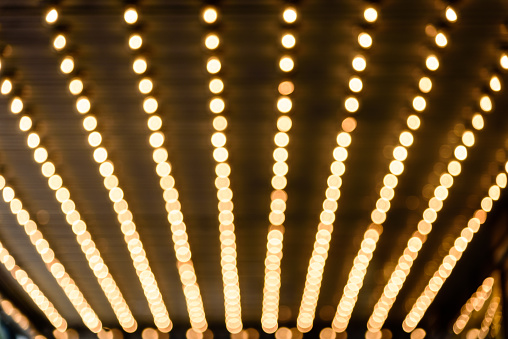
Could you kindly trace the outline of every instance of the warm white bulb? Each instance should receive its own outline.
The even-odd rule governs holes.
[[[126,23],[131,24],[135,24],[138,19],[138,15],[137,11],[133,8],[128,8],[124,13],[124,19]]]

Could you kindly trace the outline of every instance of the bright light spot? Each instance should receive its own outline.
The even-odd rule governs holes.
[[[218,36],[215,34],[210,34],[206,37],[205,42],[205,47],[208,49],[212,50],[216,49],[219,45],[220,44],[220,40]]]
[[[207,63],[207,71],[211,74],[215,74],[219,72],[221,68],[221,63],[219,59],[215,57],[213,57],[209,59]]]
[[[426,62],[426,66],[429,70],[434,71],[438,69],[439,67],[439,62],[438,58],[434,55],[431,55],[427,57]]]
[[[420,119],[418,116],[414,115],[410,115],[407,120],[407,125],[410,129],[415,130],[417,130],[420,126]]]
[[[446,36],[442,33],[438,33],[435,37],[435,41],[437,46],[441,47],[445,47],[446,46],[448,42]]]
[[[501,83],[499,77],[495,75],[493,75],[490,80],[489,84],[491,89],[496,92],[499,92],[501,89]]]
[[[283,13],[283,18],[286,23],[293,23],[295,22],[297,18],[297,14],[296,9],[292,7],[289,7],[285,9]]]
[[[84,87],[83,82],[78,78],[74,79],[69,83],[69,90],[73,95],[77,95],[81,93]]]
[[[479,103],[482,110],[486,112],[490,112],[492,109],[492,103],[490,97],[486,96],[488,95],[483,95],[485,96],[482,96]]]
[[[151,131],[155,131],[159,130],[162,126],[162,120],[159,116],[155,115],[152,116],[151,115],[147,122],[148,127]]]
[[[46,22],[51,24],[56,22],[58,18],[58,14],[57,10],[53,8],[54,9],[49,10],[47,13],[45,18]]]
[[[364,10],[364,17],[366,21],[371,23],[376,21],[378,17],[378,13],[377,10],[371,7],[368,8]]]
[[[3,95],[5,95],[11,92],[12,88],[13,88],[12,83],[9,79],[4,79],[4,81],[2,83],[1,88],[0,90]]]
[[[277,127],[280,132],[287,132],[291,129],[292,123],[292,119],[287,116],[281,116],[277,121]]]
[[[424,110],[425,110],[426,104],[426,103],[425,99],[421,96],[416,96],[413,100],[413,107],[416,111],[420,112]]]
[[[213,121],[213,125],[214,129],[218,131],[222,131],[226,129],[227,127],[227,120],[225,117],[221,116],[216,116]]]
[[[457,159],[461,161],[466,159],[467,157],[467,150],[465,146],[461,145],[460,145],[455,148],[454,154]]]
[[[348,97],[345,101],[345,106],[346,110],[352,113],[356,112],[359,108],[359,104],[358,100],[354,97]]]
[[[82,114],[85,114],[89,112],[91,108],[91,104],[88,98],[86,97],[80,97],[76,102],[76,107],[78,112]]]
[[[224,88],[224,85],[221,79],[217,78],[210,80],[209,87],[210,91],[215,94],[218,94],[222,92]]]
[[[223,112],[223,111],[225,108],[225,103],[223,99],[219,98],[215,98],[210,101],[209,107],[212,113],[218,114],[219,113]]]
[[[289,33],[283,36],[281,40],[281,43],[283,47],[289,49],[294,47],[296,43],[296,40],[293,34],[289,34]]]
[[[277,105],[277,107],[280,112],[283,113],[287,113],[291,110],[292,106],[292,102],[290,98],[286,97],[282,97],[278,100]]]
[[[16,97],[12,99],[10,108],[12,113],[15,114],[16,114],[20,113],[23,109],[23,104],[22,100],[18,97]]]
[[[361,47],[366,48],[370,48],[372,45],[372,37],[367,33],[363,32],[359,34],[358,38],[358,42]]]
[[[133,8],[128,8],[124,13],[124,18],[125,22],[129,24],[133,24],[138,20],[138,16],[137,11]]]
[[[446,9],[446,16],[447,20],[451,22],[455,22],[457,19],[457,15],[455,11],[449,5]]]
[[[399,140],[402,145],[407,147],[411,146],[414,140],[413,136],[410,132],[406,131],[400,134]]]
[[[350,78],[349,85],[351,91],[356,93],[361,91],[363,86],[363,84],[360,78],[355,76]]]
[[[134,34],[130,36],[129,41],[129,47],[132,49],[139,49],[142,45],[142,41],[143,43],[141,36],[138,34]]]
[[[60,50],[64,48],[66,44],[66,37],[61,34],[60,34],[56,36],[53,42],[53,45],[56,50]]]
[[[460,174],[461,170],[461,166],[459,162],[454,160],[448,164],[448,171],[452,176],[456,176]]]
[[[500,59],[500,64],[503,69],[508,69],[508,55],[507,55],[503,53]]]
[[[482,116],[482,115],[477,113],[477,114],[474,115],[472,119],[472,123],[473,127],[477,130],[480,130],[484,128],[484,120]]]
[[[74,68],[74,61],[72,57],[68,56],[66,57],[65,57],[61,63],[60,68],[63,73],[68,74],[72,72]]]
[[[156,99],[152,97],[147,97],[143,102],[143,107],[144,111],[148,114],[151,114],[155,112],[158,108],[158,103]]]
[[[471,131],[465,131],[463,134],[462,138],[462,142],[463,142],[465,146],[470,147],[474,145],[475,141],[474,133]]]
[[[206,23],[210,24],[214,23],[217,19],[218,17],[218,13],[216,9],[212,7],[209,7],[204,10],[202,15],[203,19]]]
[[[134,61],[133,65],[133,69],[135,73],[140,74],[144,73],[147,69],[147,63],[145,59],[141,57],[139,57]]]
[[[432,83],[430,78],[426,77],[422,77],[419,82],[419,87],[420,91],[424,93],[428,93],[431,91],[432,87]]]
[[[153,82],[148,78],[143,78],[139,83],[139,91],[144,94],[147,94],[151,92],[153,88]]]
[[[292,58],[288,56],[285,56],[281,58],[279,64],[280,69],[285,72],[290,72],[294,67],[294,62]]]
[[[363,56],[357,56],[353,59],[352,64],[353,69],[359,72],[363,71],[365,70],[367,65],[366,60]]]
[[[405,147],[401,146],[398,146],[394,148],[393,155],[394,159],[401,161],[404,161],[407,157],[408,153]]]

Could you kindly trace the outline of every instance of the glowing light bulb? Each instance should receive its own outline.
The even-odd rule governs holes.
[[[297,14],[296,9],[292,7],[289,7],[285,9],[283,13],[283,18],[286,23],[294,23],[297,19]]]
[[[447,20],[452,23],[457,21],[457,15],[455,11],[454,11],[452,7],[448,6],[445,13]]]
[[[220,44],[220,40],[218,36],[215,34],[209,34],[205,39],[205,47],[208,49],[212,50],[216,49],[219,45]]]
[[[426,62],[426,66],[429,70],[434,71],[438,69],[439,67],[439,61],[435,55],[431,55],[427,57]]]
[[[133,24],[137,22],[138,18],[138,14],[135,8],[129,8],[125,10],[124,14],[124,18],[125,22],[129,24]]]
[[[353,59],[352,64],[353,69],[357,71],[357,72],[361,72],[365,70],[367,65],[366,60],[363,56],[357,56]]]
[[[358,37],[358,42],[361,47],[366,49],[371,47],[372,45],[372,38],[368,33],[362,32],[364,33],[360,33]]]
[[[141,36],[138,34],[134,34],[130,36],[129,41],[129,47],[132,49],[139,49],[142,45],[142,41],[143,43]]]
[[[202,14],[203,19],[206,23],[211,24],[215,22],[218,18],[218,13],[216,9],[212,7],[209,7],[205,9]]]
[[[294,47],[296,43],[296,40],[293,34],[288,34],[290,33],[286,34],[282,37],[281,42],[282,46],[287,49],[290,49]]]
[[[448,41],[446,37],[443,33],[438,33],[435,37],[435,39],[436,45],[443,48],[444,47],[447,45]]]
[[[294,62],[292,58],[288,56],[285,56],[280,59],[279,65],[280,69],[284,72],[290,72],[294,67]]]
[[[354,76],[356,77],[352,77],[349,82],[349,86],[351,91],[356,93],[361,91],[363,87],[363,85],[362,80],[358,77]]]
[[[45,18],[46,22],[52,24],[56,22],[58,18],[58,13],[56,9],[55,8],[51,8],[47,13]]]
[[[376,21],[378,17],[378,13],[377,10],[371,7],[368,8],[364,10],[364,17],[366,21],[372,23]]]
[[[66,39],[64,35],[60,34],[56,36],[53,42],[53,45],[56,50],[62,50],[66,45]]]

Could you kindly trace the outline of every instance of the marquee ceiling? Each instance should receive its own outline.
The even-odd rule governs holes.
[[[446,2],[422,0],[408,1],[222,1],[218,2],[145,0],[140,2],[67,0],[57,3],[28,0],[3,0],[0,4],[1,89],[0,106],[0,178],[3,197],[0,201],[1,293],[28,317],[36,331],[49,336],[55,327],[76,329],[82,336],[119,329],[140,334],[145,327],[182,336],[191,327],[199,332],[209,328],[218,337],[252,327],[265,336],[282,326],[316,334],[327,326],[340,333],[376,338],[383,327],[395,335],[421,327],[430,333],[448,333],[466,301],[497,264],[492,254],[504,232],[492,220],[505,208],[507,117],[508,99],[504,94],[508,59],[503,50],[508,40],[506,4],[499,0]],[[429,301],[417,299],[426,290]]]

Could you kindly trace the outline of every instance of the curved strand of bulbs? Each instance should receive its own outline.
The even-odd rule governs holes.
[[[504,170],[498,173],[495,179],[495,183],[489,189],[487,194],[481,201],[481,208],[474,213],[473,217],[469,219],[467,226],[463,228],[459,237],[457,237],[447,256],[445,256],[439,268],[433,275],[426,287],[414,304],[405,318],[402,326],[405,332],[409,332],[416,327],[437,295],[446,280],[451,274],[457,262],[462,256],[467,247],[486,219],[493,206],[493,202],[499,199],[502,190],[506,187],[508,179],[505,172],[508,172],[508,161]]]
[[[303,295],[297,320],[298,329],[302,332],[311,331],[319,296],[320,289],[334,225],[336,211],[338,207],[337,203],[340,196],[340,188],[342,184],[342,177],[346,169],[345,163],[348,155],[347,149],[350,145],[352,140],[351,134],[356,127],[356,120],[352,117],[346,117],[342,123],[342,129],[336,137],[337,145],[333,152],[334,160],[331,165],[331,173],[327,181],[328,186],[325,192],[325,198],[323,202],[323,209],[320,215],[320,222],[318,226],[312,254],[309,262]],[[363,83],[359,75],[367,66],[364,56],[356,56],[352,61],[352,65],[357,74],[349,78],[349,87],[351,94],[345,100],[344,104],[347,111],[355,114],[359,106],[359,102],[355,95],[361,92],[363,88]],[[366,23],[373,23],[377,21],[378,13],[374,7],[367,7],[362,14]],[[358,43],[361,48],[366,49],[370,48],[372,44],[372,38],[367,32],[361,32],[358,37]],[[369,237],[378,235],[375,231],[368,231]]]
[[[48,242],[39,230],[37,224],[31,219],[28,211],[24,209],[22,201],[17,197],[14,189],[6,184],[5,178],[0,175],[0,189],[5,203],[9,204],[11,213],[15,216],[19,225],[23,227],[25,232],[29,237],[32,244],[44,262],[47,269],[53,276],[67,297],[82,319],[84,323],[92,332],[97,333],[102,329],[102,323],[95,312],[88,303],[74,281],[70,278],[63,265],[56,257]]]
[[[18,308],[14,306],[12,302],[0,295],[0,306],[7,316],[8,316],[21,328],[29,333],[33,337],[37,339],[42,339],[41,336],[34,326],[30,321]],[[0,242],[0,249],[2,246]],[[26,278],[28,282],[28,275]],[[48,307],[49,305],[49,299],[48,301]],[[23,273],[20,274],[24,275]]]
[[[336,314],[332,323],[332,328],[337,332],[344,332],[347,328],[352,313],[358,299],[358,295],[363,285],[363,281],[377,244],[382,231],[382,225],[386,219],[386,215],[391,207],[390,201],[395,197],[395,189],[398,184],[398,176],[402,174],[404,170],[404,162],[408,155],[408,151],[414,141],[414,137],[411,131],[417,131],[420,127],[420,119],[417,115],[426,109],[426,100],[423,95],[429,93],[432,88],[432,80],[424,75],[419,81],[419,87],[421,94],[415,95],[412,101],[413,113],[408,116],[406,123],[408,129],[401,132],[399,136],[399,144],[394,148],[393,155],[393,159],[389,165],[389,172],[383,177],[383,186],[380,191],[376,205],[371,214],[371,223],[364,235],[360,250],[354,259],[352,268],[348,276],[348,280],[344,288],[343,293],[338,305]],[[436,55],[430,53],[425,60],[425,64],[428,70],[432,72],[437,70],[439,66],[439,61]],[[449,22],[457,21],[456,14],[452,8],[448,7],[445,12],[450,14]],[[437,39],[436,44],[442,48],[446,46],[447,40]],[[455,13],[455,17],[451,16]],[[444,34],[440,33],[444,38]]]
[[[241,312],[241,298],[238,273],[236,243],[232,197],[233,193],[230,187],[229,176],[232,168],[227,164],[228,154],[226,146],[226,136],[224,132],[227,127],[227,119],[223,114],[225,107],[225,102],[221,94],[224,89],[224,84],[220,76],[222,65],[218,56],[214,55],[208,59],[206,69],[212,77],[209,84],[209,90],[214,96],[211,100],[209,106],[210,111],[215,115],[213,122],[214,133],[211,138],[211,142],[214,148],[213,157],[216,163],[216,178],[215,183],[217,190],[221,252],[221,259],[226,327],[230,333],[239,333],[243,327]],[[209,6],[202,11],[202,20],[209,25],[215,24],[220,16],[215,7]],[[209,33],[204,40],[205,47],[211,52],[219,48],[220,38],[217,33]]]
[[[97,131],[97,119],[91,112],[92,104],[89,98],[82,94],[83,86],[83,81],[79,76],[71,77],[74,67],[74,58],[70,55],[65,55],[61,61],[60,68],[62,72],[70,77],[69,91],[76,96],[76,108],[79,114],[84,115],[83,124],[84,130],[88,132],[88,141],[93,150],[93,158],[99,166],[99,172],[104,178],[104,185],[109,192],[109,196],[121,227],[125,242],[130,253],[132,261],[142,287],[156,326],[162,332],[169,332],[173,326],[154,275],[151,269],[142,243],[133,220],[133,215],[129,208],[119,183],[119,179],[114,175],[114,163],[108,159],[108,152],[105,147],[101,146],[102,138],[101,134]],[[53,43],[56,50],[60,51],[65,48],[68,38],[62,33],[57,36]],[[47,23],[53,25],[58,21],[59,15],[56,8],[52,8],[47,13],[45,18]],[[146,61],[143,59],[135,63],[135,67],[146,67]]]
[[[30,297],[37,306],[43,313],[53,326],[60,332],[64,332],[67,328],[67,322],[59,313],[53,305],[28,275],[27,272],[22,269],[16,264],[15,259],[11,256],[6,248],[0,242],[0,261],[16,281]],[[14,315],[14,306],[9,313],[10,308],[4,306],[5,300],[2,300],[1,305],[3,310],[10,315]],[[25,327],[20,324],[21,328]]]
[[[285,214],[287,195],[284,189],[287,184],[286,175],[288,171],[288,166],[287,162],[288,152],[286,148],[289,143],[288,133],[291,129],[292,121],[288,114],[292,109],[292,103],[290,96],[294,89],[292,81],[282,81],[279,85],[280,96],[277,102],[277,108],[281,115],[277,121],[277,128],[279,132],[275,135],[274,142],[277,147],[273,153],[274,162],[273,169],[274,174],[271,181],[272,188],[269,218],[270,225],[267,236],[267,250],[265,260],[265,269],[261,321],[262,329],[268,333],[274,333],[278,327],[278,322],[281,280],[281,264],[283,243]],[[282,17],[286,24],[291,25],[296,22],[298,15],[296,8],[292,6],[285,6]],[[292,56],[284,54],[279,61],[279,68],[284,73],[290,73],[294,67],[294,62]],[[296,45],[296,39],[290,32],[281,37],[282,46],[286,50],[290,50]]]
[[[144,74],[147,68],[147,58],[139,57],[133,61],[133,70],[141,76],[138,86],[138,90],[143,96],[143,108],[148,117],[147,126],[152,133],[149,139],[150,145],[153,149],[153,159],[156,172],[160,179],[160,186],[162,190],[162,196],[166,203],[167,219],[171,226],[172,238],[177,261],[178,270],[192,329],[198,332],[203,332],[208,328],[200,290],[191,256],[191,252],[187,234],[177,190],[175,186],[175,180],[171,173],[172,166],[168,158],[168,152],[164,144],[166,137],[162,131],[162,120],[159,114],[157,100],[152,94],[153,86],[153,80]],[[140,32],[136,32],[130,35],[128,43],[132,51],[138,50],[143,45],[143,38]],[[128,7],[124,13],[124,21],[131,26],[138,21],[139,16],[137,10],[133,7]],[[144,62],[144,67],[137,66],[140,62]]]
[[[483,306],[486,300],[490,297],[494,281],[494,277],[487,277],[483,282],[477,290],[467,301],[461,309],[461,313],[453,325],[453,332],[457,335],[461,333],[469,321],[474,310],[479,311]],[[444,265],[449,265],[452,263],[448,262]],[[442,270],[447,268],[443,265]]]
[[[55,199],[60,203],[61,211],[64,215],[67,222],[71,227],[76,236],[76,239],[89,264],[89,266],[106,296],[122,328],[128,332],[133,332],[137,329],[137,324],[117,285],[94,243],[90,233],[87,230],[87,226],[71,197],[69,190],[63,184],[62,178],[57,172],[54,164],[48,158],[48,153],[45,147],[40,142],[41,138],[37,132],[33,130],[33,122],[29,115],[21,115],[19,123],[19,129],[28,134],[27,145],[29,148],[34,149],[34,161],[40,165],[42,174],[48,179],[48,185],[55,193]],[[1,82],[0,92],[4,95],[8,95],[12,88],[12,84],[9,78],[4,78]],[[11,109],[14,104],[15,111],[19,110],[15,106],[23,107],[23,100],[16,96],[11,103]]]
[[[368,328],[370,332],[375,332],[379,331],[386,320],[389,312],[395,301],[399,292],[402,288],[406,279],[410,272],[413,263],[426,240],[428,235],[432,230],[432,224],[436,222],[439,212],[442,208],[450,190],[454,183],[453,177],[459,176],[461,172],[461,162],[467,158],[468,153],[467,148],[473,147],[475,143],[475,133],[471,130],[466,130],[462,136],[462,144],[455,147],[454,154],[455,159],[448,162],[447,170],[440,176],[440,185],[435,188],[433,196],[428,203],[428,208],[423,211],[422,218],[417,225],[417,229],[408,241],[406,246],[380,297],[368,322]],[[478,105],[483,113],[489,113],[492,109],[492,100],[489,96],[485,94],[478,100]],[[475,130],[480,130],[483,128],[484,116],[477,112],[471,119],[471,124]],[[492,75],[490,83],[491,90],[497,92],[501,90],[501,84],[497,75]],[[481,124],[477,123],[481,120]]]

